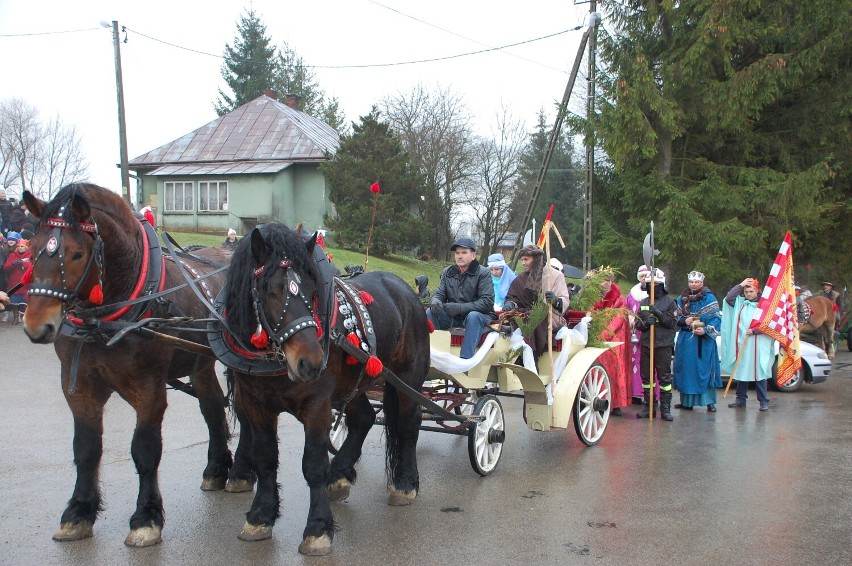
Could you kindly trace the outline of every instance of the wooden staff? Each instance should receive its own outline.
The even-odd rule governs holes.
[[[649,383],[650,387],[649,402],[649,421],[653,421],[654,415],[655,379],[654,362],[655,340],[655,324],[650,326],[649,345],[650,343],[649,356]],[[656,269],[652,264],[651,268],[650,280],[649,304],[652,308],[655,302],[655,274]]]
[[[565,245],[560,233],[553,223],[548,218],[543,226],[545,257],[545,280],[543,280],[543,287],[550,288],[551,269],[550,264],[550,233],[552,229],[564,250]],[[550,365],[551,383],[555,383],[557,376],[553,375],[554,371],[553,350],[553,325],[551,313],[553,307],[548,305],[547,313],[548,325],[548,346]]]
[[[753,334],[747,334],[742,347],[738,352],[734,367],[733,368],[729,377],[725,390],[723,394],[723,399],[726,398],[732,381],[742,357],[743,352],[744,352],[749,339],[750,339]]]

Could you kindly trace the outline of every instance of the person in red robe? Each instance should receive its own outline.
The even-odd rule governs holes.
[[[631,329],[629,319],[625,316],[614,316],[607,328],[603,330],[599,339],[603,341],[620,342],[621,344],[609,349],[599,357],[598,361],[604,366],[610,379],[611,395],[610,403],[611,415],[622,416],[621,408],[630,405],[629,378],[629,373],[631,366]],[[602,299],[594,304],[593,310],[600,310],[610,308],[623,308],[627,305],[618,285],[614,282],[615,274],[610,271],[601,283]]]

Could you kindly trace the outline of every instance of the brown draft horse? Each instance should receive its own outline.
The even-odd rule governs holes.
[[[125,201],[112,191],[90,184],[71,184],[61,189],[49,203],[41,201],[26,191],[22,200],[39,221],[31,243],[34,265],[23,329],[33,343],[53,344],[61,363],[61,385],[74,422],[73,454],[78,477],[53,540],[66,541],[92,537],[93,525],[102,506],[98,480],[102,448],[104,405],[114,392],[136,409],[136,425],[130,450],[139,476],[137,507],[130,519],[130,531],[124,543],[130,546],[148,546],[159,543],[164,522],[163,504],[158,484],[158,468],[162,453],[162,422],[167,403],[167,381],[189,376],[209,430],[208,462],[203,474],[202,490],[223,489],[232,460],[227,444],[229,432],[225,414],[226,399],[214,372],[214,359],[186,351],[138,333],[129,333],[111,349],[105,345],[125,321],[173,317],[206,318],[208,312],[189,287],[167,292],[184,282],[174,258],[161,254],[155,231],[135,216]],[[186,257],[179,260],[198,276],[214,270],[212,264]],[[184,330],[161,331],[194,343],[204,343],[207,335]],[[218,274],[202,283],[214,294],[220,288],[225,274]],[[228,262],[224,250],[213,248],[205,252],[209,261]],[[161,291],[165,293],[154,301],[145,301],[145,295]],[[137,297],[142,302],[125,306],[119,304]]]
[[[834,337],[836,318],[834,310],[834,304],[829,298],[821,296],[815,296],[804,299],[810,310],[810,319],[800,329],[799,331],[815,335],[818,340],[818,344],[826,353],[830,359],[833,359],[835,354],[834,343]]]
[[[280,412],[290,412],[304,425],[305,439],[302,470],[310,491],[310,508],[299,551],[312,556],[330,553],[335,526],[329,502],[345,499],[356,478],[355,464],[360,457],[364,440],[377,417],[363,391],[376,383],[368,364],[355,363],[333,340],[328,348],[327,368],[321,371],[323,326],[332,337],[375,334],[375,340],[362,335],[361,349],[368,350],[371,342],[375,343],[375,356],[409,386],[419,392],[430,366],[430,349],[426,316],[416,294],[402,279],[390,273],[371,272],[358,275],[346,281],[322,279],[317,264],[316,235],[308,241],[282,224],[266,224],[241,241],[233,255],[224,305],[229,328],[241,342],[271,358],[286,359],[286,376],[259,376],[229,368],[229,381],[241,434],[228,484],[257,480],[257,491],[239,538],[252,541],[270,538],[280,507],[277,483],[278,456],[277,423]],[[391,506],[412,504],[419,488],[416,452],[420,423],[420,406],[385,382],[384,405],[386,424],[386,465]],[[330,465],[327,453],[333,408],[345,408],[348,436]],[[333,280],[333,297],[327,321],[320,320],[316,307],[323,302],[321,289]],[[362,306],[369,314],[358,321]],[[361,297],[353,302],[346,297]]]

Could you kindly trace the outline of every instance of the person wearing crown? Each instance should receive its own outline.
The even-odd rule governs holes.
[[[721,313],[720,306],[716,298],[704,282],[706,276],[698,271],[692,271],[687,275],[688,286],[677,299],[680,315],[677,322],[678,330],[675,349],[673,383],[674,387],[680,394],[680,402],[675,405],[676,409],[691,410],[697,406],[706,406],[708,412],[716,412],[716,388],[722,386],[720,364],[716,340],[721,324]]]

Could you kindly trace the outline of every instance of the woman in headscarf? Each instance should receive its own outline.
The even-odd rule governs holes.
[[[519,258],[524,267],[524,272],[518,275],[511,284],[504,303],[504,309],[508,311],[516,309],[521,312],[528,312],[536,302],[543,300],[550,305],[550,322],[554,332],[567,324],[564,314],[569,305],[569,294],[564,276],[554,270],[546,263],[543,250],[537,246],[530,245],[520,249]],[[548,320],[546,316],[526,341],[531,348],[536,358],[546,351],[548,346]]]
[[[494,289],[494,308],[495,312],[502,312],[505,298],[510,286],[517,276],[507,264],[503,255],[499,253],[488,255],[488,260],[487,265],[490,272]]]

